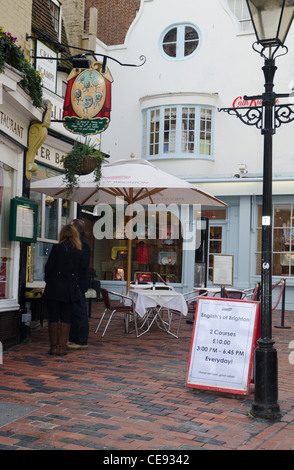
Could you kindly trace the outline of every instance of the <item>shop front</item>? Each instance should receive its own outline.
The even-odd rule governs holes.
[[[240,289],[254,288],[261,281],[262,235],[262,177],[244,177],[237,180],[233,178],[221,181],[213,180],[204,182],[196,181],[197,186],[208,192],[215,194],[228,204],[226,219],[209,218],[209,264],[211,264],[213,253],[220,253],[233,255],[234,265],[234,287]],[[273,193],[272,232],[272,273],[273,279],[272,302],[273,308],[278,301],[281,291],[282,279],[286,284],[286,309],[293,310],[294,302],[294,284],[293,280],[294,272],[294,210],[293,177],[282,177],[274,176],[272,186]],[[209,274],[208,284],[212,278]],[[281,302],[277,308],[281,309]]]
[[[153,273],[158,273],[157,282],[160,278],[169,283],[181,283],[182,273],[182,251],[183,243],[181,231],[177,224],[171,223],[171,213],[167,214],[166,223],[161,228],[159,213],[156,213],[154,222],[150,224],[144,222],[136,227],[137,236],[132,243],[132,256],[131,279],[133,281],[137,280],[140,282],[153,280]],[[125,221],[123,228],[122,233],[118,233],[118,227],[114,228],[114,237],[105,238],[99,241],[95,240],[95,247],[94,268],[102,281],[112,281],[121,282],[127,279],[126,273],[127,267],[128,248],[127,237],[125,236],[124,229],[127,222]]]
[[[195,286],[205,286],[210,282],[213,254],[225,250],[224,241],[226,230],[219,232],[219,227],[227,224],[227,209],[205,208],[198,206],[178,206],[170,211],[166,208],[153,214],[154,220],[145,207],[145,218],[135,225],[135,235],[132,241],[132,251],[131,282],[165,282],[170,284],[177,290],[181,292],[188,292]],[[124,293],[126,289],[126,276],[128,252],[128,242],[125,232],[127,218],[118,217],[113,207],[113,231],[108,232],[108,236],[102,235],[107,233],[106,227],[99,223],[99,218],[93,225],[94,239],[94,248],[93,265],[102,286],[120,293]],[[100,235],[96,235],[99,227]],[[117,224],[123,219],[123,224]]]
[[[4,72],[0,77],[1,92],[0,97],[0,224],[0,341],[4,349],[18,342],[22,317],[20,310],[19,288],[20,256],[20,241],[10,240],[9,232],[10,222],[10,204],[12,199],[23,194],[23,181],[24,161],[28,145],[28,134],[31,121],[42,121],[43,110],[39,110],[33,107],[28,96],[18,85],[23,76],[11,67],[7,66]]]
[[[26,303],[26,309],[30,313],[33,327],[35,322],[43,321],[44,317],[42,298],[42,293],[45,286],[44,268],[53,244],[58,243],[58,236],[61,228],[75,218],[77,213],[77,205],[66,199],[56,198],[36,192],[30,191],[30,199],[36,203],[38,207],[37,241],[29,245],[27,251],[26,292],[25,291]],[[72,141],[59,134],[59,138],[49,130],[48,137],[36,153],[35,162],[37,165],[37,170],[32,174],[31,182],[56,176],[63,173],[62,157],[72,148]]]

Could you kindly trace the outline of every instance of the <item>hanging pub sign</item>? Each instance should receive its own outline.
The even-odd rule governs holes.
[[[72,69],[67,80],[67,88],[64,102],[63,113],[63,119],[64,127],[69,131],[76,134],[91,135],[103,132],[108,126],[110,121],[111,103],[111,85],[113,79],[108,68],[102,71],[103,63],[93,62],[90,68],[84,69]]]

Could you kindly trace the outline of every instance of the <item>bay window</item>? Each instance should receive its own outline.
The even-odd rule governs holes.
[[[212,107],[197,105],[175,105],[171,106],[162,106],[154,108],[145,109],[143,112],[143,155],[147,158],[187,158],[191,157],[206,158],[212,158],[213,154],[213,121],[214,111]]]

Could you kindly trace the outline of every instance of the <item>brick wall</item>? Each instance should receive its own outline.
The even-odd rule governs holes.
[[[30,41],[26,41],[26,33],[31,34],[32,1],[33,0],[0,0],[0,26],[2,26],[6,32],[10,32],[12,36],[17,37],[17,45],[21,46],[25,51],[28,56],[30,52]]]
[[[86,33],[88,32],[89,22],[89,9],[95,6],[98,10],[98,26],[97,37],[107,45],[115,45],[124,43],[125,37],[131,24],[135,18],[140,6],[140,0],[85,0]]]

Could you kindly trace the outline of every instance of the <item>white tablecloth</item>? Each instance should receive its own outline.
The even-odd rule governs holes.
[[[164,307],[181,312],[182,314],[186,316],[188,311],[186,302],[184,296],[180,293],[173,290],[153,290],[151,289],[133,288],[128,291],[127,295],[133,299],[135,306],[135,310],[141,318],[145,315],[146,309],[158,306]],[[125,303],[129,302],[125,299]]]

